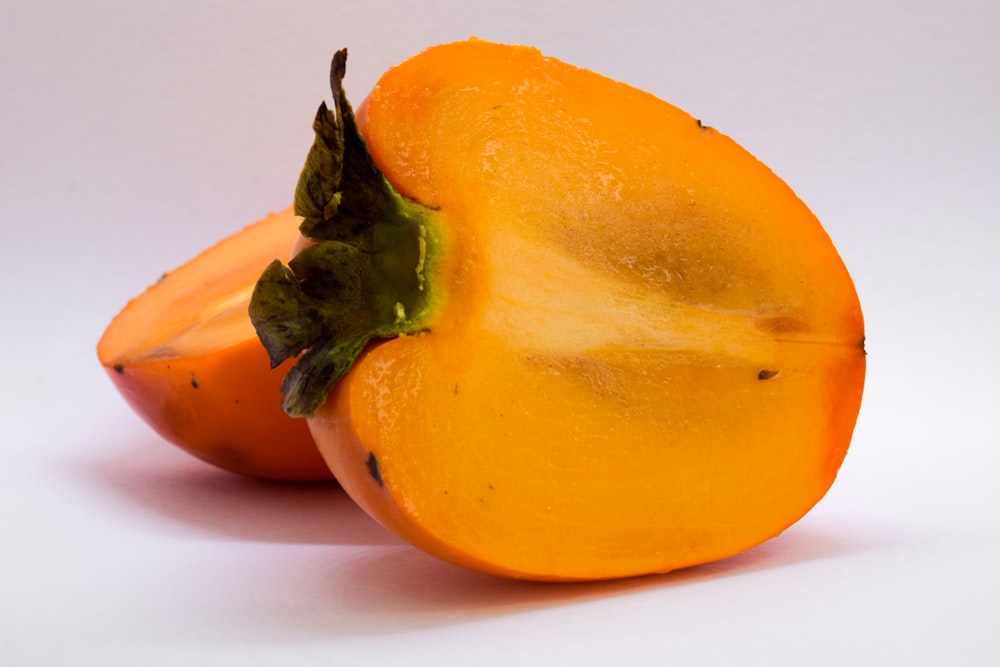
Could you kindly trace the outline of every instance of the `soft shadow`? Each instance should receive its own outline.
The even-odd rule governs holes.
[[[334,572],[332,566],[316,581],[327,581],[336,589],[336,596],[357,616],[379,617],[383,621],[375,626],[406,630],[457,619],[474,620],[485,615],[525,611],[540,607],[574,603],[666,587],[673,588],[789,567],[823,559],[834,558],[885,545],[880,536],[828,533],[819,528],[792,528],[784,534],[747,552],[719,561],[664,574],[605,581],[570,583],[543,583],[510,580],[468,572],[407,548],[382,549],[380,554],[350,563],[348,568]]]
[[[103,459],[77,462],[75,473],[130,504],[172,522],[175,528],[192,529],[232,539],[278,543],[348,545],[399,545],[400,541],[363,512],[336,483],[281,483],[252,479],[226,472],[193,458],[150,436],[149,440],[105,449],[114,455]]]
[[[445,563],[402,542],[364,514],[336,484],[277,484],[248,479],[217,470],[151,438],[102,450],[113,455],[71,463],[70,473],[133,508],[171,521],[174,527],[238,540],[316,546],[294,552],[295,567],[285,567],[283,559],[293,554],[274,554],[283,564],[267,559],[239,576],[270,583],[265,589],[234,589],[242,613],[236,618],[221,612],[212,618],[230,618],[215,629],[226,635],[228,629],[244,638],[248,632],[258,641],[277,642],[324,639],[339,636],[389,635],[419,629],[462,624],[560,606],[584,604],[621,596],[655,594],[661,590],[714,585],[720,581],[764,575],[773,569],[798,567],[822,560],[854,556],[867,551],[898,547],[909,538],[853,520],[830,518],[803,521],[763,545],[727,559],[665,574],[589,583],[543,583],[512,580],[476,573]]]
[[[310,563],[301,563],[294,580],[284,583],[300,589],[295,614],[285,605],[271,609],[259,606],[254,613],[261,625],[274,631],[283,625],[286,634],[296,638],[393,634],[434,627],[460,624],[566,605],[578,605],[620,596],[654,595],[665,589],[679,589],[691,586],[713,586],[734,578],[772,575],[771,571],[802,566],[821,560],[847,557],[872,550],[896,547],[907,540],[901,536],[892,536],[880,530],[859,531],[857,525],[826,523],[814,526],[795,526],[771,541],[738,555],[712,563],[663,574],[605,581],[570,583],[544,583],[512,580],[471,572],[443,562],[406,545],[379,548]]]

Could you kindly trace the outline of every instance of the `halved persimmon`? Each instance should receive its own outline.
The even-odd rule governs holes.
[[[277,480],[311,481],[333,479],[303,421],[291,418],[280,409],[282,371],[270,369],[268,356],[254,332],[247,310],[253,287],[261,271],[272,259],[288,259],[298,236],[299,218],[290,210],[271,215],[225,239],[165,276],[132,301],[113,319],[97,345],[98,358],[118,390],[134,410],[165,439],[205,461],[235,473]]]
[[[828,491],[848,449],[861,399],[865,368],[863,318],[852,280],[825,230],[786,184],[735,142],[654,96],[545,56],[534,49],[473,40],[430,48],[384,74],[355,119],[342,89],[346,53],[333,59],[334,107],[319,109],[315,140],[295,200],[311,243],[287,266],[275,262],[262,275],[251,304],[251,316],[274,362],[302,355],[287,377],[284,405],[289,412],[307,417],[317,445],[344,488],[372,516],[421,548],[457,564],[493,573],[533,579],[593,579],[661,572],[726,557],[759,544],[796,522]]]

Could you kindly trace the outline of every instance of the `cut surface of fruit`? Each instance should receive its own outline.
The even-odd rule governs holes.
[[[507,576],[549,580],[599,579],[662,572],[722,558],[760,544],[799,520],[829,489],[848,449],[861,399],[866,364],[862,313],[853,283],[826,231],[786,184],[735,142],[674,107],[646,93],[544,56],[535,49],[473,40],[434,47],[387,71],[358,111],[358,126],[373,161],[396,192],[425,207],[432,266],[416,268],[435,306],[416,327],[367,345],[308,422],[317,445],[346,491],[372,516],[421,548],[459,565]],[[351,116],[343,101],[336,107],[349,130]]]
[[[267,356],[255,333],[247,312],[252,289],[263,268],[276,257],[287,261],[298,236],[298,218],[289,210],[269,216],[223,240],[167,275],[129,303],[113,320],[98,343],[98,356],[108,375],[132,408],[164,438],[203,460],[230,471],[256,477],[283,480],[324,480],[333,478],[314,445],[305,424],[284,414],[280,407],[280,384],[284,369],[271,370]]]

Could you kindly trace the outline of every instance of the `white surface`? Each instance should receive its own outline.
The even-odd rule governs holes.
[[[5,665],[510,664],[516,654],[527,664],[987,665],[1000,657],[1000,508],[997,410],[998,202],[1000,15],[995,2],[621,2],[520,0],[501,3],[330,0],[311,2],[6,2],[0,5],[0,200],[3,330],[0,594],[0,662]],[[213,471],[161,442],[129,412],[97,365],[93,346],[110,317],[146,284],[217,238],[287,204],[310,137],[309,121],[325,90],[326,63],[334,47],[351,48],[348,89],[357,103],[383,69],[425,46],[472,35],[537,45],[548,53],[652,91],[734,137],[783,176],[822,219],[855,277],[867,318],[869,377],[854,444],[834,489],[806,519],[763,547],[724,562],[666,576],[593,585],[539,586],[493,579],[444,565],[390,537],[337,491],[256,484]]]

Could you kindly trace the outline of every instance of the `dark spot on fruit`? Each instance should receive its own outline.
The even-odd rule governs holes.
[[[767,380],[777,376],[779,371],[775,370],[767,369],[763,369],[759,371],[757,376],[758,380]]]
[[[380,487],[384,486],[377,460],[373,452],[369,452],[369,454],[366,463],[369,473],[378,485]]]
[[[456,395],[458,394],[458,384],[456,383],[453,388],[453,394]]]
[[[218,442],[212,458],[213,463],[231,471],[240,471],[247,470],[251,464],[252,457],[245,447],[238,444],[234,444],[226,442]]]
[[[199,389],[199,385],[193,373],[192,372],[190,382],[191,386],[195,389]]]
[[[710,125],[705,124],[701,119],[696,119],[696,122],[699,128],[706,130],[708,130],[712,129]]]
[[[123,365],[119,363],[113,365],[113,370],[117,373],[121,375],[125,373],[125,369]]]

